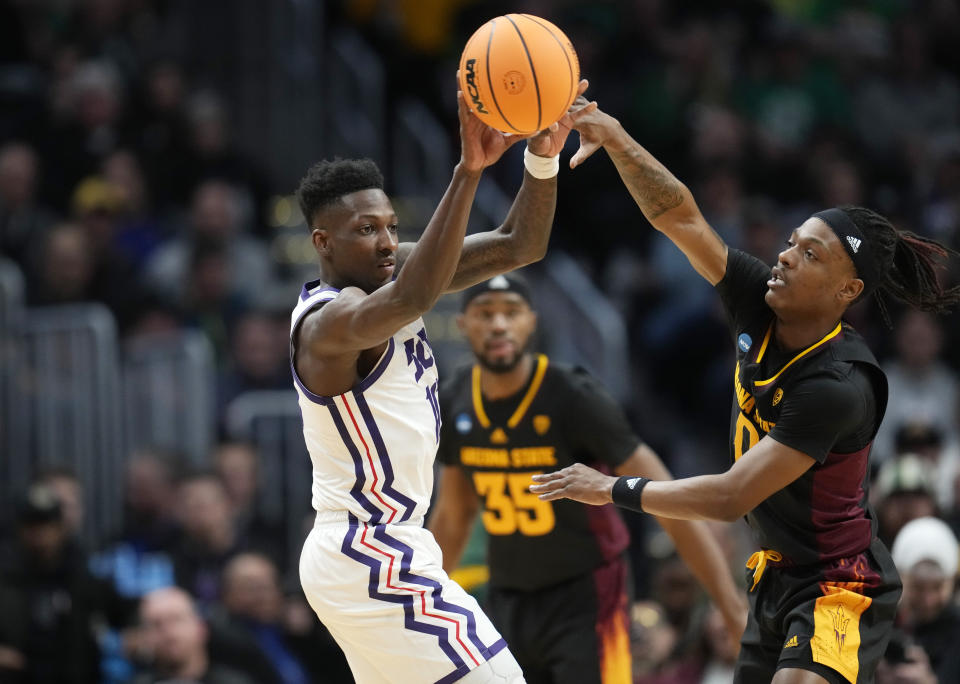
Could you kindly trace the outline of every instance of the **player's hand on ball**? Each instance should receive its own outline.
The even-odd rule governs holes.
[[[617,478],[605,475],[590,467],[578,463],[554,472],[532,475],[535,484],[530,486],[530,491],[539,495],[541,500],[553,500],[566,498],[592,505],[602,505],[612,502],[612,488]]]
[[[573,127],[580,135],[580,146],[578,150],[570,160],[570,167],[575,168],[589,157],[612,137],[620,125],[618,120],[601,111],[597,106],[582,116],[575,119]]]
[[[531,153],[545,157],[552,157],[558,155],[564,147],[567,137],[574,127],[575,123],[597,107],[596,102],[588,101],[583,95],[589,85],[587,79],[582,79],[579,83],[576,99],[561,119],[529,139],[527,145]]]
[[[495,163],[509,147],[518,141],[529,136],[505,134],[488,126],[470,112],[466,99],[462,91],[457,90],[459,124],[461,143],[461,166],[466,170],[472,172],[478,172]]]

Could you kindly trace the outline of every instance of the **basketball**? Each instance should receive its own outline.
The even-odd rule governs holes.
[[[548,20],[525,14],[507,14],[490,20],[480,27],[467,42],[460,60],[459,71],[460,88],[470,109],[488,126],[507,133],[531,134],[546,128],[561,118],[574,101],[580,77],[578,58],[571,43],[563,32]]]

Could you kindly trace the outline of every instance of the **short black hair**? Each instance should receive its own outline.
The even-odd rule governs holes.
[[[376,163],[370,159],[342,159],[338,157],[332,160],[323,160],[313,165],[300,182],[297,192],[297,198],[307,226],[311,229],[317,212],[336,202],[345,195],[362,190],[371,189],[384,189],[384,178]]]

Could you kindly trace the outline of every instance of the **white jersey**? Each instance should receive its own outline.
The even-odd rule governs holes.
[[[428,507],[433,486],[433,467],[439,438],[440,414],[437,396],[438,374],[422,318],[400,329],[389,341],[387,348],[371,372],[346,393],[331,397],[318,396],[305,387],[293,369],[303,420],[305,442],[313,465],[312,505],[318,512],[332,510],[346,511],[361,522],[388,523],[422,519]],[[340,291],[314,283],[305,284],[292,315],[291,336],[305,314],[320,303],[334,299]]]
[[[429,531],[421,527],[433,487],[433,468],[440,427],[436,368],[421,318],[396,332],[372,371],[347,392],[330,398],[311,393],[292,370],[304,422],[304,436],[313,466],[313,505],[317,512],[316,522],[304,545],[300,561],[300,580],[309,603],[343,649],[357,682],[364,684],[455,682],[523,681],[519,669],[498,632],[473,599],[442,570],[441,552]],[[316,281],[305,286],[291,318],[291,336],[308,311],[340,294]]]

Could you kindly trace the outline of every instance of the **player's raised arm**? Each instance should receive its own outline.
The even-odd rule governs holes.
[[[546,252],[555,212],[557,192],[557,173],[559,166],[557,159],[576,121],[596,108],[596,103],[589,101],[582,95],[588,86],[587,80],[581,80],[577,98],[567,113],[557,122],[527,141],[524,178],[520,189],[503,224],[495,229],[467,236],[453,277],[446,291],[451,292],[462,290],[499,274],[513,270],[542,259]],[[414,247],[409,242],[399,246],[398,259],[401,265],[408,260],[403,257]],[[483,125],[477,119],[475,125]]]
[[[571,160],[571,168],[576,167],[602,146],[613,161],[625,185],[645,216],[656,229],[666,235],[681,249],[697,272],[713,285],[722,280],[726,268],[727,246],[705,220],[688,188],[627,133],[616,119],[597,109],[577,119],[574,128],[580,133],[581,147]]]
[[[452,180],[419,241],[413,245],[406,257],[407,266],[391,281],[397,261],[396,218],[385,195],[379,206],[364,204],[363,213],[339,205],[310,217],[314,245],[322,257],[337,258],[329,234],[332,229],[344,229],[356,233],[356,242],[371,238],[376,239],[371,258],[378,273],[371,275],[369,287],[348,287],[334,300],[306,318],[301,325],[300,338],[319,356],[338,356],[371,348],[385,341],[398,330],[430,309],[449,284],[458,263],[466,227],[480,176],[484,168],[496,162],[507,148],[521,138],[505,135],[486,126],[469,113],[462,94],[457,92],[461,142],[461,159],[455,168]],[[333,217],[328,214],[337,211],[341,214]],[[341,244],[338,249],[350,248]]]

